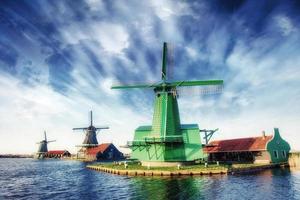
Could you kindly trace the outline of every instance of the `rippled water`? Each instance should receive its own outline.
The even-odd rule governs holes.
[[[280,169],[269,170],[262,173],[249,175],[243,175],[190,177],[172,178],[148,177],[130,177],[113,175],[86,169],[84,163],[76,161],[46,160],[21,159],[0,159],[0,199],[185,199],[183,200],[192,199],[300,199],[300,171],[292,172]]]

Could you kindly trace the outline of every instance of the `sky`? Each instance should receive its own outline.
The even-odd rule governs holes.
[[[141,125],[150,125],[152,120],[154,95],[152,89],[119,91],[109,89],[113,84],[154,83],[160,81],[162,49],[163,42],[168,42],[170,48],[169,71],[169,80],[199,80],[220,79],[224,80],[223,92],[218,94],[202,95],[193,89],[183,88],[178,98],[181,123],[198,123],[201,129],[219,129],[212,139],[223,139],[260,136],[263,130],[268,134],[273,134],[273,128],[278,127],[283,138],[289,142],[293,150],[300,150],[299,134],[300,129],[300,4],[297,0],[283,1],[272,0],[260,1],[243,0],[179,1],[147,0],[115,1],[94,0],[78,1],[56,0],[1,0],[0,5],[0,153],[34,153],[37,149],[37,142],[43,138],[43,131],[47,130],[48,138],[58,140],[49,144],[48,149],[67,149],[73,153],[77,150],[75,146],[83,142],[84,135],[81,131],[73,132],[71,128],[89,125],[89,111],[94,110],[94,124],[100,126],[107,125],[111,129],[99,131],[98,142],[112,142],[118,147],[133,139],[134,130]]]

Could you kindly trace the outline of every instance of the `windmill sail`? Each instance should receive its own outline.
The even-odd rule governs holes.
[[[167,54],[168,56],[167,51],[168,51],[167,44],[167,43],[164,43],[163,48],[163,56],[162,60],[163,58],[162,65],[162,74],[161,72],[162,76],[162,80],[165,80],[163,81],[167,80]]]
[[[208,80],[186,81],[168,81],[167,72],[167,54],[168,49],[167,47],[167,43],[164,43],[163,46],[162,66],[161,79],[162,79],[160,83],[149,84],[133,85],[112,86],[111,89],[121,89],[144,88],[153,88],[156,94],[155,106],[153,118],[153,124],[152,129],[155,129],[154,132],[164,138],[170,134],[173,135],[180,129],[180,123],[178,107],[177,99],[176,95],[176,88],[181,87],[204,86],[216,86],[223,85],[223,80]],[[170,92],[171,96],[168,95]]]
[[[44,131],[44,140],[47,141],[46,131]]]
[[[108,126],[96,127],[93,126],[93,115],[91,110],[90,112],[90,125],[88,127],[78,128],[73,128],[73,130],[81,130],[85,131],[85,137],[83,143],[81,145],[77,145],[77,146],[82,147],[89,147],[98,146],[97,133],[99,130],[104,129],[109,129],[109,127]]]
[[[177,81],[170,81],[167,76],[167,59],[168,61],[167,54],[168,50],[167,43],[163,43],[162,65],[161,76],[161,82],[150,84],[126,85],[111,86],[112,89],[153,88],[155,93],[154,110],[152,126],[143,126],[136,129],[134,140],[128,144],[132,147],[132,158],[139,159],[143,161],[188,161],[203,158],[202,145],[199,137],[195,136],[199,133],[199,128],[197,124],[189,125],[183,125],[180,123],[180,119],[177,98],[177,88],[185,87],[204,86],[214,87],[223,85],[223,80],[217,80]],[[156,145],[158,142],[162,147],[158,149]]]
[[[93,118],[92,111],[90,111],[90,123],[91,125],[89,126],[93,126]]]

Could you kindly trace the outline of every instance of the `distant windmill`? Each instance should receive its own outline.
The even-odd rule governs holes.
[[[79,147],[91,147],[98,146],[97,135],[98,131],[102,129],[108,129],[110,128],[105,126],[101,127],[94,127],[93,124],[93,118],[92,111],[90,111],[90,126],[81,128],[73,128],[73,130],[81,130],[85,131],[86,135],[84,140],[82,144],[80,145],[76,145]]]
[[[38,150],[36,154],[36,158],[40,159],[44,158],[45,154],[49,151],[48,150],[47,144],[51,142],[55,142],[57,140],[53,140],[49,141],[47,140],[46,131],[44,131],[44,140],[41,141],[36,144],[39,144],[39,146]]]

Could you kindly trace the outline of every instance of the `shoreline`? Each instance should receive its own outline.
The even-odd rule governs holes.
[[[250,166],[248,165],[230,168],[228,167],[211,168],[209,167],[201,169],[194,168],[196,169],[168,169],[164,170],[163,168],[154,169],[156,168],[150,169],[118,169],[111,167],[103,165],[96,165],[94,164],[85,166],[89,169],[97,171],[119,175],[132,176],[170,176],[168,177],[175,176],[192,176],[215,175],[225,175],[244,174],[262,171],[267,169],[276,168],[283,168],[288,167],[288,163],[283,163],[279,164],[272,164],[256,165]],[[197,167],[197,165],[194,166]]]
[[[34,156],[32,155],[22,154],[24,155],[20,154],[2,154],[1,156],[0,154],[0,159],[3,158],[34,158]]]

